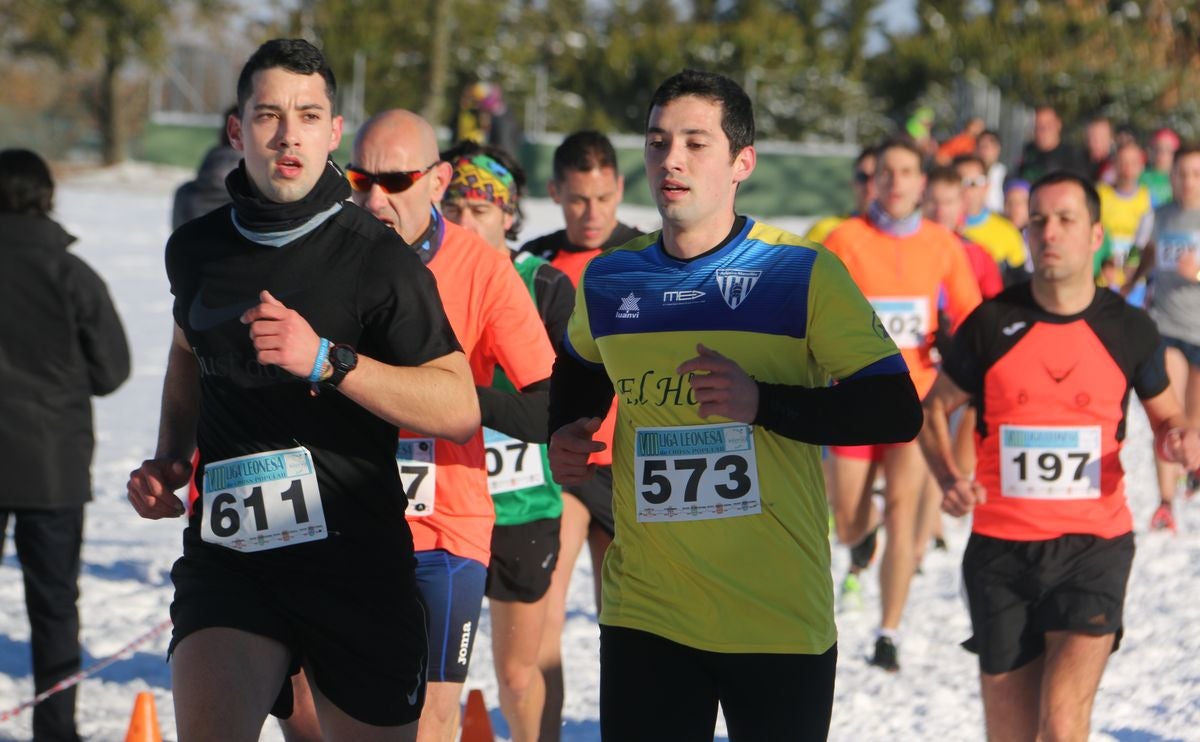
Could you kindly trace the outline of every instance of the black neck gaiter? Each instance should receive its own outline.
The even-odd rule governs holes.
[[[238,223],[247,230],[262,233],[283,232],[301,225],[316,215],[329,209],[335,204],[346,200],[350,195],[350,187],[343,174],[332,161],[327,161],[322,175],[311,191],[298,201],[287,203],[278,203],[268,200],[253,184],[246,173],[244,160],[226,177],[226,188],[233,202]]]

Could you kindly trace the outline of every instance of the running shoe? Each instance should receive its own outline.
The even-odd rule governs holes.
[[[863,570],[869,567],[875,554],[877,546],[877,538],[878,526],[875,529],[871,530],[863,540],[850,548],[851,564],[858,569]]]
[[[863,600],[861,584],[857,574],[850,572],[846,576],[842,582],[840,588],[840,604],[843,610],[861,610],[863,606]]]
[[[1170,503],[1164,503],[1159,505],[1152,517],[1150,524],[1150,529],[1157,531],[1167,530],[1173,533],[1176,533],[1176,524],[1173,515]]]
[[[873,656],[869,662],[871,664],[889,672],[897,672],[899,669],[898,658],[898,649],[892,640],[888,637],[884,636],[879,636],[876,641]]]

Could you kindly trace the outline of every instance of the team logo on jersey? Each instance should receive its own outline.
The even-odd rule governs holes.
[[[664,291],[662,295],[662,303],[665,305],[674,305],[695,303],[703,299],[706,294],[704,291],[694,290],[685,290],[673,291]]]
[[[1056,384],[1060,384],[1067,379],[1077,366],[1079,362],[1064,370],[1053,370],[1043,361],[1042,365],[1045,371]]]
[[[873,313],[873,330],[878,337],[885,340],[891,338],[878,314]]]
[[[717,269],[714,274],[723,299],[731,309],[736,309],[746,300],[761,276],[761,270]]]
[[[1001,330],[1004,335],[1011,337],[1026,326],[1026,322],[1022,321],[1018,321],[1004,327]]]
[[[632,293],[621,299],[621,304],[615,315],[616,318],[625,319],[635,319],[640,316],[639,303],[641,298]]]

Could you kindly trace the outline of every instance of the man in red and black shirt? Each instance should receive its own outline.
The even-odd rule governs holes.
[[[979,655],[982,694],[988,739],[1086,738],[1094,697],[1110,653],[1120,644],[1125,589],[1135,549],[1119,453],[1125,434],[1128,396],[1136,390],[1153,427],[1158,456],[1194,468],[1200,465],[1200,434],[1187,426],[1165,371],[1164,347],[1150,318],[1109,291],[1097,291],[1091,278],[1091,258],[1103,242],[1097,191],[1079,175],[1057,172],[1043,178],[1031,189],[1029,241],[1036,268],[1031,281],[1013,286],[980,306],[958,329],[933,388],[925,400],[926,422],[919,441],[944,494],[944,509],[957,516],[974,511],[972,534],[964,555],[963,572],[974,634],[963,646]],[[976,427],[977,467],[973,482],[955,467],[947,423],[949,413],[969,401],[979,410]]]

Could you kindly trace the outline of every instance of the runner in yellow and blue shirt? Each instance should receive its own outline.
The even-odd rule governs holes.
[[[711,740],[718,702],[733,739],[824,739],[828,732],[837,651],[827,521],[819,445],[910,441],[919,426],[918,398],[898,350],[839,260],[819,245],[734,213],[734,195],[755,166],[750,100],[737,84],[720,75],[687,70],[662,83],[649,108],[645,160],[648,180],[663,219],[663,230],[604,253],[588,265],[577,290],[576,306],[552,377],[550,462],[556,481],[570,487],[591,475],[587,456],[603,446],[591,440],[614,393],[619,403],[613,454],[615,539],[604,562],[601,622],[601,734],[607,740]]]

